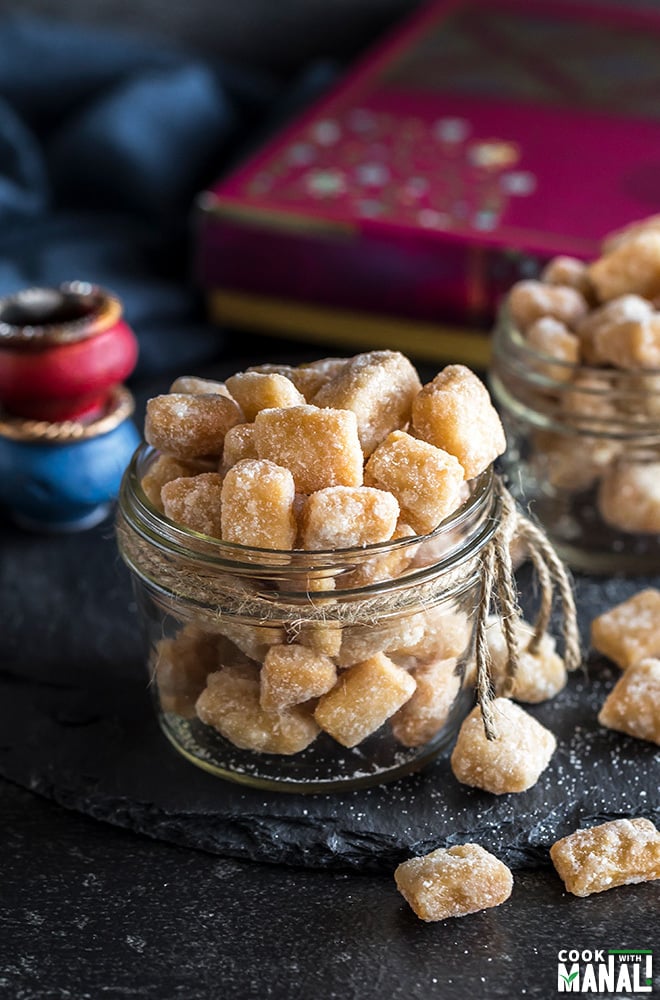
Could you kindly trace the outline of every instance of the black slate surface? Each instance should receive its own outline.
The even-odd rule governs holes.
[[[657,747],[599,728],[595,715],[616,677],[616,670],[597,657],[588,659],[588,672],[573,675],[568,688],[553,701],[529,710],[558,735],[559,749],[538,783],[525,794],[496,797],[457,784],[445,755],[423,773],[386,786],[341,794],[306,796],[259,792],[214,778],[186,762],[166,743],[152,714],[128,575],[117,556],[111,524],[70,537],[27,536],[6,525],[0,531],[3,654],[0,675],[0,774],[80,812],[162,839],[237,858],[335,869],[386,870],[410,854],[469,839],[477,840],[514,867],[546,864],[548,844],[577,827],[620,816],[644,816],[660,821],[660,762]],[[597,580],[584,577],[575,580],[583,633],[594,615],[652,580]]]

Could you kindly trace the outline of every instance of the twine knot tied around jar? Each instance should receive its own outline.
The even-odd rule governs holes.
[[[476,661],[477,699],[482,715],[486,737],[494,741],[498,736],[492,705],[495,695],[491,657],[487,640],[488,619],[492,604],[498,606],[507,652],[507,675],[501,693],[506,696],[512,693],[520,659],[520,647],[516,624],[520,616],[511,550],[512,543],[521,543],[532,562],[539,584],[541,597],[532,635],[527,646],[527,652],[535,653],[549,624],[556,590],[561,604],[565,667],[572,672],[582,663],[576,609],[568,573],[542,529],[523,514],[500,478],[496,477],[495,482],[500,508],[500,523],[493,537],[482,553],[483,579],[482,595],[477,612],[475,657]]]

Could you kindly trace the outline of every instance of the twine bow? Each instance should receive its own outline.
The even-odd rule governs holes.
[[[519,664],[520,650],[516,622],[520,617],[510,545],[515,541],[524,546],[534,566],[541,592],[540,606],[535,620],[533,634],[527,646],[529,653],[537,651],[550,619],[556,589],[561,603],[565,667],[572,672],[582,663],[576,609],[568,573],[543,531],[519,511],[513,498],[500,479],[496,478],[495,487],[498,492],[500,505],[500,526],[482,555],[483,575],[483,590],[477,613],[476,634],[476,659],[477,699],[482,715],[486,736],[490,741],[498,738],[492,705],[495,696],[490,653],[487,640],[488,618],[494,595],[499,609],[507,651],[507,675],[502,692],[505,696],[512,692]]]

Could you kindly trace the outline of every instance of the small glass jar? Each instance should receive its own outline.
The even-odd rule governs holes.
[[[554,359],[530,346],[503,308],[494,333],[490,385],[506,431],[507,449],[501,463],[511,493],[538,518],[561,558],[574,569],[594,573],[652,573],[660,570],[660,370],[625,370],[578,365]]]
[[[144,444],[136,452],[122,483],[117,525],[118,547],[131,572],[147,649],[148,670],[156,709],[164,733],[186,758],[214,774],[259,787],[299,792],[314,792],[376,784],[417,770],[448,746],[474,698],[464,678],[473,653],[476,612],[483,589],[481,553],[498,527],[500,505],[491,468],[470,483],[463,505],[430,535],[405,537],[364,548],[321,552],[263,550],[219,541],[172,523],[148,499],[140,485],[157,453]],[[272,672],[293,657],[290,674],[283,681],[297,691],[296,705],[261,708],[267,672],[270,680],[269,698],[280,696]],[[332,698],[321,691],[340,692]]]

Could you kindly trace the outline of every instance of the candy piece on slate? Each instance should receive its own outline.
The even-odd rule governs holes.
[[[474,842],[435,850],[425,856],[411,859],[399,865],[395,872],[395,880],[398,889],[419,918],[428,922],[463,916],[500,905],[512,894],[513,877],[509,867]]]
[[[557,872],[564,883],[566,890],[576,896],[583,897],[622,885],[645,882],[660,878],[660,833],[649,819],[642,818],[629,819],[619,819],[577,831],[555,842],[550,849],[550,857]]]
[[[652,299],[660,294],[660,231],[648,229],[622,242],[591,264],[588,269],[589,276],[600,301],[607,301],[628,293],[636,294],[648,299]]]
[[[342,674],[334,688],[320,698],[315,713],[315,718],[319,726],[345,747],[353,747],[373,733],[411,697],[415,689],[415,680],[407,671],[397,666],[387,657],[380,652],[369,659],[357,664]]]
[[[621,460],[611,466],[604,474],[600,483],[597,498],[597,505],[603,519],[607,524],[624,532],[639,534],[649,533],[654,534],[660,533],[660,462],[632,462]]]
[[[161,455],[156,458],[141,481],[143,491],[152,504],[162,512],[163,506],[161,495],[162,486],[175,479],[186,477],[192,477],[203,472],[208,472],[212,470],[212,463],[201,461],[192,461],[188,462],[165,455]]]
[[[262,708],[271,711],[278,711],[323,695],[333,687],[337,678],[337,671],[334,663],[330,657],[297,644],[271,646],[266,655],[261,672],[261,690],[260,701]]]
[[[461,685],[460,679],[456,672],[456,659],[435,660],[413,668],[410,672],[416,683],[416,689],[409,701],[392,717],[391,724],[393,733],[398,742],[407,747],[421,746],[433,739],[446,722]]]
[[[555,736],[518,705],[504,698],[496,698],[491,705],[499,738],[487,740],[480,708],[476,705],[463,722],[451,758],[452,772],[460,782],[496,794],[522,792],[533,786],[549,762],[556,747]]]
[[[288,550],[293,547],[297,531],[297,527],[293,509],[295,493],[293,477],[287,469],[265,460],[242,460],[226,472],[222,492],[222,537],[224,541],[261,548]]]
[[[567,672],[563,661],[555,651],[555,639],[546,632],[542,637],[538,647],[534,652],[529,652],[528,645],[534,634],[534,628],[526,621],[520,620],[514,624],[519,644],[519,660],[513,688],[510,697],[518,701],[529,703],[539,703],[554,697],[563,689],[567,681]],[[496,692],[501,691],[507,679],[507,668],[508,652],[501,620],[497,615],[489,619],[487,634],[487,643],[491,658],[493,675]]]
[[[260,410],[270,408],[284,408],[305,403],[305,399],[290,379],[283,375],[273,372],[269,373],[250,371],[236,374],[227,379],[226,386],[241,408],[247,422],[251,422]]]
[[[154,672],[162,711],[179,715],[185,718],[195,718],[195,702],[205,687],[208,674],[218,669],[219,663],[218,637],[204,632],[195,625],[186,625],[174,638],[161,640],[156,644]]]
[[[627,668],[621,676],[608,696],[598,716],[599,723],[608,728],[660,745],[660,658],[647,658]]]
[[[221,455],[225,435],[229,428],[243,421],[243,415],[237,403],[228,397],[218,394],[195,394],[173,393],[155,397],[147,401],[144,435],[147,442],[165,454],[186,460]]]
[[[176,479],[165,484],[161,490],[161,495],[164,513],[169,519],[194,531],[216,538],[221,538],[221,497],[224,478],[218,473],[203,473],[195,476]]]
[[[522,280],[513,285],[508,295],[508,307],[512,320],[523,333],[539,318],[549,316],[559,320],[572,329],[588,311],[588,304],[583,295],[574,287],[543,283],[535,280]]]
[[[211,380],[192,376],[180,376],[170,385],[169,393],[186,394],[219,394],[231,399],[231,393],[224,382]]]
[[[403,519],[420,535],[428,533],[434,529],[460,506],[464,470],[458,459],[435,445],[415,438],[403,431],[394,431],[377,447],[368,460],[365,469],[365,484],[393,493],[398,501]]]
[[[335,485],[360,486],[363,481],[363,456],[358,436],[356,415],[350,411],[303,405],[286,408],[277,408],[259,411],[255,419],[255,442],[259,456],[291,470],[299,493],[309,494],[326,487]]]
[[[370,487],[334,486],[317,491],[308,497],[301,512],[300,537],[302,548],[308,550],[341,549],[365,546],[389,540],[395,530],[399,514],[399,504],[391,493]]]
[[[594,648],[615,663],[624,670],[643,659],[650,657],[660,657],[660,589],[647,588],[638,592],[626,600],[616,605],[593,620],[591,627],[591,642]]]
[[[222,467],[226,470],[235,465],[241,460],[258,458],[254,438],[254,423],[240,423],[229,429],[225,437],[222,458]]]
[[[221,735],[237,747],[251,751],[287,755],[291,755],[303,751],[318,735],[318,728],[309,709],[302,706],[296,706],[281,712],[267,711],[260,706],[260,692],[259,669],[251,666],[227,666],[220,671],[210,674],[207,679],[207,686],[197,700],[196,711],[201,721],[217,730]]]
[[[318,391],[312,401],[317,406],[351,410],[356,414],[360,442],[365,456],[370,455],[377,445],[393,430],[402,428],[409,421],[413,399],[421,388],[421,383],[414,367],[404,355],[395,351],[374,351],[357,355],[329,382]]]
[[[426,384],[413,403],[413,429],[417,436],[456,457],[465,471],[465,479],[471,479],[484,471],[507,447],[502,425],[485,386],[469,368],[461,365],[450,365],[441,371],[430,383]]]

